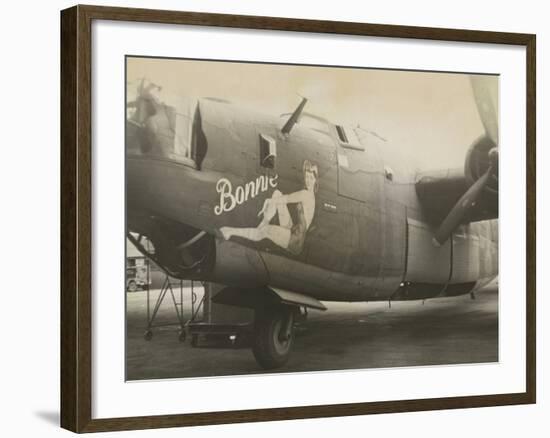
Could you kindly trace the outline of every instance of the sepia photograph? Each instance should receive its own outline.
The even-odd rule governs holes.
[[[499,76],[472,72],[400,70],[346,66],[281,64],[199,59],[126,56],[125,184],[126,244],[125,288],[126,318],[125,372],[127,381],[245,375],[494,363],[499,361],[498,216]]]

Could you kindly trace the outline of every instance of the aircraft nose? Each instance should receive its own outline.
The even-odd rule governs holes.
[[[171,158],[174,141],[174,132],[168,128],[166,121],[162,115],[156,115],[148,118],[141,124],[132,120],[127,120],[126,125],[126,148],[128,153],[132,155],[143,155],[141,154],[153,155],[166,158]]]

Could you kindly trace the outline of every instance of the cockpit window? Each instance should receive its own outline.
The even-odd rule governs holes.
[[[207,148],[206,138],[202,129],[202,122],[199,104],[195,101],[183,101],[175,107],[174,145],[173,158],[188,164],[192,164],[200,169],[203,160],[206,154]]]
[[[132,154],[143,154],[170,159],[200,169],[208,148],[206,137],[203,131],[200,107],[197,99],[181,99],[176,102],[167,103],[161,100],[158,94],[162,88],[153,84],[142,83],[138,89],[136,99],[128,101],[127,108],[126,139],[126,150]]]
[[[175,158],[185,160],[192,160],[192,136],[194,115],[197,110],[196,101],[193,105],[186,102],[176,107],[174,137],[174,152]]]

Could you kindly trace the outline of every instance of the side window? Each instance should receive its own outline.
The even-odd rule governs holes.
[[[271,169],[275,168],[276,154],[276,141],[271,137],[267,135],[261,134],[259,136],[260,155],[259,153],[260,161],[260,166]]]
[[[361,151],[365,150],[364,146],[360,143],[359,139],[356,134],[354,128],[350,127],[345,127],[341,125],[334,125],[336,130],[337,135],[341,146],[347,148]]]
[[[339,138],[342,143],[349,143],[349,141],[346,134],[344,129],[343,126],[337,125],[336,126],[337,133]]]

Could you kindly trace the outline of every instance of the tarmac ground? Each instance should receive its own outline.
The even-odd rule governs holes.
[[[498,288],[493,284],[476,293],[475,301],[468,295],[458,297],[406,302],[393,302],[390,308],[387,302],[369,303],[339,303],[327,302],[328,311],[310,311],[306,322],[299,325],[289,361],[276,372],[293,372],[476,363],[498,362]],[[147,322],[146,291],[127,293],[126,377],[131,380],[236,375],[265,373],[256,362],[250,349],[193,348],[188,337],[184,343],[179,340],[180,325],[163,325],[177,322],[175,310],[169,295],[164,300],[154,323],[161,326],[152,328],[153,336],[149,341],[144,339]],[[183,289],[183,319],[191,317],[190,292]],[[151,311],[159,291],[154,289],[150,294]]]

